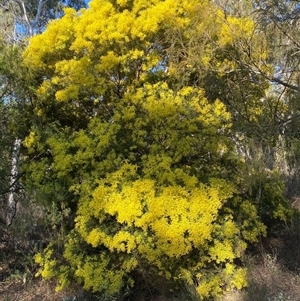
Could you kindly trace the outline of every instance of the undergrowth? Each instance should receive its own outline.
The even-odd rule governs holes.
[[[61,213],[57,212],[53,209],[48,212],[40,208],[31,205],[19,211],[23,213],[16,217],[15,224],[11,228],[0,227],[0,300],[7,301],[126,301],[199,301],[195,287],[183,283],[174,291],[168,284],[162,283],[160,279],[153,279],[152,283],[144,283],[129,295],[124,296],[117,300],[107,300],[104,296],[90,294],[77,285],[72,285],[65,290],[58,293],[55,292],[56,283],[52,281],[45,281],[35,277],[37,268],[32,258],[35,253],[41,249],[51,236],[54,227],[58,229],[62,219]],[[244,256],[241,264],[248,269],[248,287],[241,291],[235,291],[225,292],[222,301],[298,301],[300,294],[300,238],[299,215],[295,215],[293,224],[276,236],[263,239],[248,252]]]

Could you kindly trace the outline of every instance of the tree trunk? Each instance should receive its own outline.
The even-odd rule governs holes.
[[[18,168],[19,154],[21,144],[21,140],[19,139],[15,139],[13,151],[12,156],[11,175],[10,180],[10,189],[8,199],[8,204],[6,218],[6,222],[7,226],[10,226],[16,214],[17,207],[17,203],[15,195],[16,195],[17,189]]]

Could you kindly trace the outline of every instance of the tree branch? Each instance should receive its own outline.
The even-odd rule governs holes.
[[[29,33],[31,37],[32,36],[32,32],[33,32],[30,20],[29,20],[27,12],[24,1],[20,0],[15,0],[19,5],[22,11],[23,11],[23,15],[26,23],[29,29]]]
[[[41,16],[42,10],[43,5],[49,0],[39,0],[37,11],[35,18],[31,23],[32,29],[33,30],[34,30],[38,23]]]

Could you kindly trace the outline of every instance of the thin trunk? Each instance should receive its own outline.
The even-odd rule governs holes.
[[[11,175],[10,182],[10,189],[8,199],[8,205],[6,217],[6,222],[7,226],[10,226],[16,214],[17,206],[16,196],[17,188],[18,169],[19,153],[21,144],[21,140],[19,139],[15,139],[13,151],[12,156]]]

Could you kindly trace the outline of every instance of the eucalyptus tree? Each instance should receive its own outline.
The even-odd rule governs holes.
[[[300,22],[300,8],[299,1],[271,0],[254,0],[253,15],[258,25],[257,29],[264,35],[267,42],[269,50],[268,55],[268,64],[273,67],[267,70],[263,70],[257,66],[254,66],[257,72],[266,78],[271,84],[270,95],[273,101],[277,105],[273,111],[274,119],[277,122],[274,125],[281,138],[281,157],[285,157],[282,163],[282,169],[288,176],[289,182],[292,182],[289,186],[290,194],[295,196],[300,194],[297,182],[295,182],[299,176],[300,150],[300,145],[299,141],[300,135],[299,129],[300,125],[300,105],[299,101],[300,83],[300,32],[299,28]]]
[[[78,10],[83,7],[85,7],[85,3],[84,0],[4,0],[1,6],[2,9],[13,14],[14,18],[15,35],[14,38],[17,39],[23,38],[25,36],[31,36],[37,33],[41,33],[45,28],[46,24],[51,20],[61,17],[63,14],[63,9],[66,7],[72,7]]]
[[[19,191],[19,187],[17,184],[19,177],[17,166],[18,166],[18,157],[20,142],[20,140],[15,138],[15,135],[12,122],[16,116],[15,105],[15,99],[17,91],[17,83],[16,85],[17,73],[20,79],[21,74],[19,73],[21,61],[21,52],[19,47],[7,43],[7,39],[10,39],[12,30],[11,17],[2,11],[4,17],[0,18],[2,22],[2,25],[6,25],[3,30],[0,40],[0,110],[1,114],[0,141],[0,154],[1,158],[0,171],[0,176],[1,188],[0,193],[1,203],[1,207],[4,211],[1,218],[2,224],[6,219],[6,224],[10,225],[16,211],[16,198],[15,198]]]

